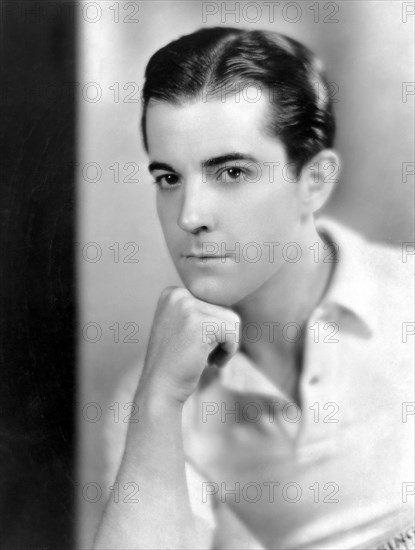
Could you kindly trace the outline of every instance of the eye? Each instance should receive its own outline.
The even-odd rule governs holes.
[[[157,176],[155,179],[154,183],[159,186],[159,187],[164,189],[175,186],[175,185],[179,180],[178,176],[174,174],[162,174],[164,175]]]
[[[226,168],[219,173],[219,178],[222,183],[227,183],[232,182],[239,181],[244,173],[244,172],[240,167],[236,166],[232,166]]]

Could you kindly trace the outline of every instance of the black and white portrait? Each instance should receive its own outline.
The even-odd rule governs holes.
[[[415,544],[414,231],[414,3],[389,1],[333,2],[100,1],[3,3],[5,75],[3,101],[5,116],[3,239],[4,262],[4,474],[4,548],[168,549],[412,550]]]

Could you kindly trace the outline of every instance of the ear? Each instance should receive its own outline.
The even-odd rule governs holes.
[[[312,158],[303,168],[299,180],[301,199],[303,210],[303,215],[312,214],[326,204],[334,189],[338,181],[341,165],[341,161],[338,153],[330,149],[324,149]]]

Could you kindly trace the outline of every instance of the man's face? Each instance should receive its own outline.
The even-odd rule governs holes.
[[[184,284],[193,295],[202,300],[224,306],[236,304],[256,290],[281,269],[288,269],[291,264],[285,260],[294,258],[298,252],[290,243],[299,241],[301,218],[299,188],[292,175],[283,145],[278,139],[266,135],[264,129],[266,117],[270,115],[270,106],[265,96],[255,103],[229,97],[225,103],[219,100],[190,102],[178,107],[164,102],[149,104],[147,115],[147,136],[151,172],[160,185],[157,189],[157,209],[166,242],[173,261]],[[194,254],[221,256],[214,258],[195,258]]]

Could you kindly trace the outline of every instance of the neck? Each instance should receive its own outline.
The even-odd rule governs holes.
[[[311,219],[304,227],[299,244],[301,248],[301,258],[295,263],[286,262],[281,268],[257,290],[233,306],[234,311],[240,315],[242,328],[240,351],[246,354],[266,376],[270,378],[286,393],[294,400],[298,400],[298,379],[301,372],[302,352],[307,322],[313,310],[323,298],[329,284],[332,264],[322,262],[326,254],[322,252],[325,243],[315,229],[314,223]]]

